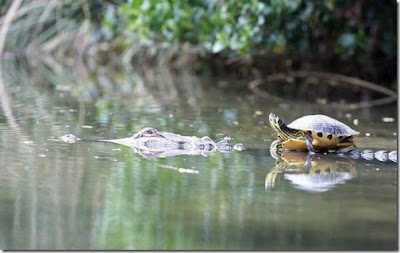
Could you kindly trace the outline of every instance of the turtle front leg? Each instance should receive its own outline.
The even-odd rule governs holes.
[[[306,148],[307,146],[307,148],[310,153],[315,153],[315,150],[312,144],[312,137],[308,135],[305,138]]]

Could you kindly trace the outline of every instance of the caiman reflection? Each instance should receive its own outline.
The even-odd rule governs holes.
[[[279,155],[275,154],[271,154],[276,160],[275,165],[267,175],[265,181],[265,189],[268,190],[275,187],[276,179],[279,175],[283,175],[284,179],[288,180],[296,188],[304,191],[317,193],[329,191],[339,184],[343,184],[355,177],[357,173],[354,165],[354,161],[348,158],[321,154],[315,154],[311,155],[305,152],[289,151],[282,151]]]

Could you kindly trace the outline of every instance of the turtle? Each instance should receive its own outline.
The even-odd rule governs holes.
[[[307,115],[297,119],[288,125],[287,125],[278,117],[271,112],[269,116],[269,121],[272,128],[277,134],[278,140],[275,141],[275,147],[291,150],[300,150],[312,152],[328,150],[353,149],[357,149],[353,137],[359,135],[359,132],[354,130],[345,124],[328,116],[319,114],[315,115]]]

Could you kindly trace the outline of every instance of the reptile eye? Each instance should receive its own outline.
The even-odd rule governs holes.
[[[153,131],[151,130],[147,130],[146,133],[149,134],[153,134]]]

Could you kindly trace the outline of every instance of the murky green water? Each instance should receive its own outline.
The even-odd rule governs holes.
[[[396,163],[338,158],[333,160],[321,158],[315,166],[345,173],[338,179],[324,179],[322,189],[308,182],[316,173],[303,174],[305,178],[296,178],[299,174],[281,171],[276,176],[273,187],[264,187],[268,173],[282,169],[269,154],[269,145],[275,138],[267,122],[268,112],[274,112],[289,122],[304,114],[323,113],[341,120],[362,133],[356,140],[360,149],[368,148],[394,150],[397,146],[397,113],[396,104],[366,109],[346,111],[297,99],[275,101],[259,98],[246,88],[246,83],[227,78],[203,78],[182,74],[175,76],[160,72],[142,78],[129,72],[113,72],[102,68],[90,79],[82,79],[67,72],[52,76],[42,67],[27,70],[9,61],[3,71],[3,82],[6,92],[2,94],[2,110],[0,114],[0,196],[2,205],[0,210],[0,249],[156,249],[329,250],[394,250],[398,248],[397,189],[397,167]],[[121,145],[87,141],[70,144],[50,140],[71,132],[86,140],[95,140],[127,137],[147,126],[184,135],[209,136],[217,141],[225,135],[233,137],[233,141],[243,143],[248,149],[242,152],[214,153],[209,156],[181,156],[147,159]],[[394,122],[384,122],[383,117],[394,118]],[[229,84],[234,82],[240,87],[235,90]],[[184,173],[180,168],[190,169],[190,173]]]

